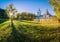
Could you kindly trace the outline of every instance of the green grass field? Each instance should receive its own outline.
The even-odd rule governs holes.
[[[41,25],[40,23],[36,23],[31,21],[22,21],[14,20],[11,24],[11,21],[9,20],[7,21],[5,21],[1,22],[0,27],[0,42],[60,42],[60,26],[55,26],[57,27],[53,26],[47,26],[49,25],[45,26]]]

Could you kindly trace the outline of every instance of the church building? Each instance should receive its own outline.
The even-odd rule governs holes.
[[[46,14],[45,12],[42,16],[41,14],[41,10],[39,9],[36,16],[36,19],[49,19],[53,17],[55,16],[52,16],[49,12],[47,8],[46,10]]]

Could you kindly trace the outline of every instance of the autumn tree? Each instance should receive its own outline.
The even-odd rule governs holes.
[[[60,0],[50,0],[49,2],[53,7],[53,8],[56,13],[57,18],[60,19]]]

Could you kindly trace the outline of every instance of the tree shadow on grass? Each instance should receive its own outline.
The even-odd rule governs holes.
[[[16,29],[12,21],[11,23],[12,32],[11,35],[7,38],[7,42],[21,42],[19,41],[20,37],[20,34]]]
[[[30,38],[30,36],[28,35],[24,35],[24,34],[19,32],[14,25],[12,21],[11,23],[12,31],[11,35],[6,38],[8,40],[5,42],[48,42],[52,39],[38,39]]]
[[[0,22],[0,24],[5,22],[9,19],[1,19]]]
[[[24,35],[22,34],[17,30],[16,29],[12,21],[11,25],[12,29],[12,32],[10,36],[8,38],[7,36],[7,41],[5,42],[26,42],[24,41],[28,42],[28,38]]]

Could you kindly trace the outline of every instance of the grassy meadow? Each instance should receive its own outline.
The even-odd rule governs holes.
[[[60,42],[60,24],[58,23],[57,27],[54,23],[54,25],[47,24],[47,25],[44,24],[43,26],[42,23],[39,23],[35,21],[25,21],[21,20],[23,21],[17,20],[13,20],[13,22],[12,22],[9,20],[3,20],[5,21],[1,20],[0,21],[0,42]],[[1,23],[1,21],[2,21],[2,22]]]
[[[0,0],[0,42],[60,42],[60,0]]]

